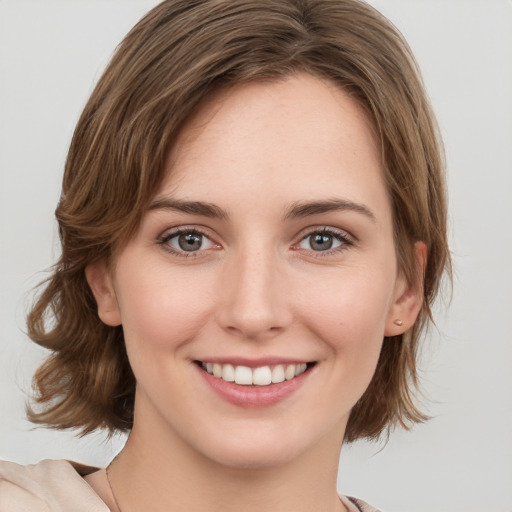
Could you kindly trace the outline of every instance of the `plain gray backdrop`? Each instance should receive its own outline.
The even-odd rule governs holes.
[[[418,59],[446,144],[450,198],[450,230],[455,272],[453,299],[448,311],[443,303],[438,306],[437,325],[425,341],[422,378],[433,420],[409,433],[395,432],[387,445],[359,443],[343,449],[339,480],[340,492],[359,496],[389,512],[512,512],[512,269],[512,1],[506,0],[375,0],[370,2],[388,16],[406,36]],[[107,442],[101,434],[78,440],[71,433],[34,429],[24,418],[24,403],[30,388],[30,377],[45,353],[24,335],[24,317],[32,288],[59,254],[53,213],[58,197],[65,155],[78,115],[113,50],[132,25],[157,1],[153,0],[0,0],[0,457],[28,464],[43,458],[68,458],[98,465],[106,464],[123,443],[122,437]]]

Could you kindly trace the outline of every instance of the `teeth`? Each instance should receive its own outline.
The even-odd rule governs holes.
[[[234,366],[230,364],[209,363],[202,362],[201,365],[209,374],[228,382],[234,382],[240,385],[245,385],[266,386],[272,383],[279,383],[296,377],[304,372],[308,368],[306,363],[284,365],[264,366],[251,369],[245,366]]]
[[[294,377],[296,373],[296,365],[288,365],[285,370],[284,372],[285,374],[285,379],[288,380]]]
[[[272,383],[279,383],[284,381],[285,379],[285,373],[283,365],[278,365],[273,368],[272,373]]]
[[[216,377],[221,378],[222,376],[222,367],[220,364],[214,363],[213,366],[213,375]]]
[[[254,369],[252,373],[252,381],[254,385],[263,386],[268,385],[272,383],[272,374],[271,369],[267,366],[263,367],[259,367]]]
[[[252,380],[252,371],[250,368],[243,366],[237,366],[235,369],[235,383],[242,385],[252,385],[253,381]]]
[[[228,382],[234,382],[235,380],[235,371],[234,367],[230,364],[225,364],[227,365],[223,365],[221,378],[224,380]]]

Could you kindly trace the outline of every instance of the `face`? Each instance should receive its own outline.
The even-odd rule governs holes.
[[[417,312],[412,295],[397,272],[391,206],[384,182],[380,159],[369,121],[354,100],[332,84],[304,74],[279,82],[242,85],[218,95],[185,126],[167,161],[168,174],[134,238],[122,249],[110,274],[97,267],[88,268],[88,278],[97,299],[101,318],[110,325],[122,324],[129,358],[137,381],[135,421],[132,435],[159,432],[178,446],[218,463],[240,467],[265,467],[291,461],[327,445],[339,447],[351,408],[364,392],[374,373],[384,336],[402,333],[411,325]],[[404,324],[400,327],[393,323],[399,317]]]

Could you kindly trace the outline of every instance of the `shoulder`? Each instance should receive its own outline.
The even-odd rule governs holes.
[[[0,460],[0,512],[58,512],[70,510],[77,512],[109,512],[108,508],[81,476],[82,475],[95,469],[61,460],[45,460],[36,464],[22,465]]]
[[[346,496],[340,496],[342,502],[347,508],[349,512],[382,512],[378,509],[373,507],[367,503],[360,499],[352,497]]]
[[[111,512],[105,504],[85,481],[81,476],[92,472],[97,469],[62,460],[44,460],[36,464],[24,465],[0,460],[0,512],[62,512],[70,510],[77,512]],[[381,512],[358,498],[341,496],[342,501],[350,512]]]

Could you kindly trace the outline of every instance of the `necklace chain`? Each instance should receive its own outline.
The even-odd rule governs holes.
[[[122,512],[121,507],[120,507],[115,494],[110,478],[109,472],[111,465],[113,461],[107,466],[106,471],[106,475],[108,484],[116,507],[118,512]]]
[[[122,512],[122,510],[118,502],[111,482],[109,472],[110,468],[112,464],[115,460],[115,457],[108,466],[107,466],[105,471],[107,479],[108,484],[114,501],[114,503],[117,509],[117,512]],[[342,500],[340,497],[339,499],[343,506],[344,505]]]

